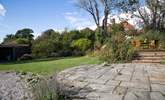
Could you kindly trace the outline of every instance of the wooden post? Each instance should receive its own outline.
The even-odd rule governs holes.
[[[13,47],[12,50],[12,60],[16,60],[16,56],[15,47]]]

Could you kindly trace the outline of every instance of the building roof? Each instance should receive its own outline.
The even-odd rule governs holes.
[[[135,27],[126,21],[122,21],[124,22],[120,22],[122,23],[125,30],[125,31],[130,30],[135,30]]]
[[[22,44],[0,44],[0,48],[5,47],[28,47],[30,45]]]

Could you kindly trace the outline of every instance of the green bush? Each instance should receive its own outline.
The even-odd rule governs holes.
[[[143,39],[154,40],[165,41],[165,33],[164,33],[157,31],[151,30],[143,34],[138,37],[139,38],[145,40]]]
[[[89,49],[90,49],[91,45],[91,41],[90,40],[85,38],[81,38],[81,39],[73,41],[72,46],[73,47],[83,52],[84,52]]]
[[[48,30],[44,32],[43,33],[43,34],[33,41],[32,50],[33,55],[36,57],[47,57],[52,56],[53,53],[57,53],[61,50],[62,46],[61,40],[60,42],[61,37],[59,33],[54,31],[55,30],[48,29],[50,30]]]
[[[64,32],[60,34],[60,33],[53,31],[55,30],[50,29],[42,33],[42,35],[36,38],[33,42],[32,48],[32,52],[35,57],[56,57],[73,56],[84,55],[87,49],[93,49],[94,42],[95,38],[95,32],[87,28],[86,29],[79,31],[80,30],[76,30],[68,31],[70,32],[64,31]]]
[[[112,36],[107,43],[105,49],[104,47],[101,51],[100,57],[102,61],[103,60],[106,61],[110,63],[125,62],[132,60],[132,59],[134,55],[135,51],[131,44],[130,45],[130,41],[126,39],[125,35],[121,32],[117,32],[114,36],[113,34]]]
[[[19,44],[29,44],[29,40],[25,38],[18,38],[17,40],[16,38],[16,43]]]

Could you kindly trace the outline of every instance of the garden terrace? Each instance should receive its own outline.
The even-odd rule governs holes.
[[[165,67],[164,65],[156,64],[112,64],[110,65],[105,64],[101,65],[86,65],[69,69],[66,70],[58,74],[57,79],[61,93],[62,94],[68,97],[71,97],[71,100],[165,100],[165,76],[164,71],[165,73]]]

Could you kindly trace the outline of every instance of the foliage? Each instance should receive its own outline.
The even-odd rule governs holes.
[[[96,24],[98,30],[96,31],[98,31],[96,35],[97,35],[96,37],[96,41],[100,43],[97,44],[102,44],[105,42],[102,40],[108,36],[107,28],[108,30],[107,26],[108,28],[108,16],[111,14],[109,13],[114,11],[112,10],[116,10],[114,6],[114,4],[118,1],[114,0],[78,0],[75,2],[78,7],[84,10],[91,15],[95,23],[95,26]],[[101,17],[104,16],[103,18]]]
[[[114,34],[115,36],[116,32],[122,31],[125,31],[123,26],[122,23],[118,24],[115,23],[113,24],[110,26],[109,25],[109,30],[108,30],[113,36]]]
[[[40,100],[58,100],[57,89],[56,90],[57,85],[56,87],[57,83],[56,85],[56,80],[51,78],[40,78],[40,80],[36,83],[35,84],[33,87],[34,94],[35,94],[37,99]]]
[[[106,45],[106,47],[101,50],[100,58],[105,61],[109,62],[110,63],[122,62],[126,62],[132,60],[132,58],[134,54],[134,50],[132,46],[128,40],[126,39],[125,35],[121,32],[117,32],[116,34],[111,37]]]
[[[15,34],[11,34],[7,35],[6,36],[3,41],[3,44],[26,44],[31,45],[32,41],[33,41],[33,37],[34,37],[32,33],[33,33],[33,30],[28,28],[23,28],[25,29],[18,30]]]
[[[34,36],[30,33],[33,33],[33,30],[28,28],[23,28],[25,29],[18,30],[15,35],[16,38],[25,38],[31,40],[32,40]]]
[[[141,2],[141,0],[120,0],[118,4],[118,9],[121,11],[122,10],[126,12],[132,12],[133,17],[135,17],[140,18],[143,22],[145,26],[146,29],[148,30],[152,29],[161,31],[165,31],[165,20],[164,20],[165,18],[164,13],[165,15],[164,9],[165,11],[165,1],[163,0],[144,0],[144,2]]]
[[[73,30],[68,32],[64,32],[61,34],[62,40],[62,48],[59,53],[61,56],[72,56],[73,55],[73,51],[74,51],[72,47],[71,48],[71,43],[75,40],[76,40],[82,37],[80,34],[81,33],[77,30]]]
[[[37,57],[46,57],[50,56],[53,52],[59,52],[61,48],[61,44],[62,44],[60,41],[61,36],[60,35],[59,33],[54,31],[55,30],[49,29],[51,30],[48,30],[44,32],[43,33],[40,37],[39,37],[33,42],[32,51],[33,55]]]
[[[42,41],[41,41],[35,44],[33,44],[32,53],[35,55],[33,56],[41,57],[45,57],[51,54],[52,51],[53,53],[53,49],[54,47],[52,41],[46,40]]]
[[[15,35],[11,34],[10,34],[6,35],[6,37],[4,39],[2,43],[5,44],[13,44],[15,41],[14,42],[15,38],[16,40]]]
[[[152,30],[149,31],[139,36],[139,38],[150,40],[154,40],[165,41],[165,34],[161,32]]]
[[[165,34],[163,32],[152,30],[151,30],[147,32],[142,34],[141,35],[136,37],[137,38],[134,38],[139,40],[148,42],[153,40],[157,40],[159,45],[158,46],[159,49],[164,49],[165,47],[164,43],[165,45]]]
[[[101,28],[97,28],[95,32],[95,45],[99,47],[101,45],[104,43],[104,37],[101,33],[102,28],[101,30]]]
[[[95,39],[95,32],[88,28],[85,28],[85,29],[78,31],[80,30],[65,31],[60,34],[61,33],[55,32],[55,31],[51,29],[44,32],[43,33],[43,34],[36,39],[34,40],[32,48],[33,55],[37,57],[61,57],[83,55],[86,50],[90,48],[91,49],[93,49],[93,47]],[[81,42],[79,39],[83,39],[83,41]],[[82,43],[83,42],[84,42],[84,44]],[[82,46],[84,47],[79,47]],[[79,42],[76,42],[77,41]],[[85,47],[84,45],[85,44]],[[78,46],[79,45],[81,46]]]
[[[91,41],[87,39],[83,38],[80,39],[75,41],[73,41],[72,46],[73,47],[83,52],[84,52],[90,48],[91,46]]]
[[[88,28],[84,28],[86,29],[80,30],[80,33],[82,37],[80,38],[85,38],[91,40],[92,44],[93,45],[94,45],[95,39],[95,31],[92,30]]]
[[[24,38],[19,38],[15,40],[17,44],[28,44],[29,43],[28,39]]]

